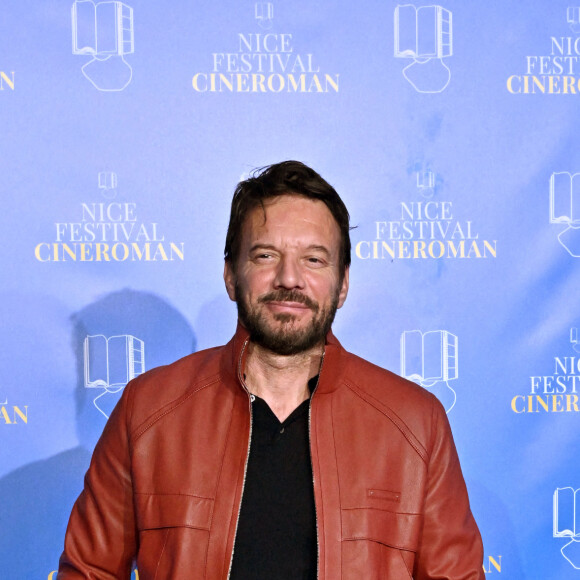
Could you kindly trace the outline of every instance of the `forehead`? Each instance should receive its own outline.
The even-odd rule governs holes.
[[[265,200],[263,208],[259,206],[250,211],[244,223],[242,244],[253,244],[260,241],[271,243],[289,243],[302,241],[306,244],[317,243],[327,246],[329,251],[337,251],[340,244],[340,229],[332,214],[324,202],[300,195],[288,194]]]

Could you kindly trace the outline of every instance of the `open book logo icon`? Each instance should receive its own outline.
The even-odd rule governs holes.
[[[109,1],[95,2],[91,0],[75,0],[72,6],[72,52],[76,55],[83,55],[93,57],[82,68],[83,75],[100,91],[121,91],[129,84],[132,78],[132,69],[123,56],[134,53],[133,9],[120,1]]]
[[[448,414],[454,406],[456,401],[456,391],[449,386],[449,381],[458,379],[458,339],[456,335],[444,330],[429,331],[424,333],[418,330],[403,331],[401,338],[401,376],[417,383],[436,394]]]
[[[440,6],[436,5],[416,7],[410,4],[396,5],[394,17],[394,54],[396,58],[413,59],[411,63],[404,68],[403,75],[416,91],[422,93],[440,93],[448,86],[451,76],[451,71],[442,60],[453,55],[452,13]]]
[[[566,227],[558,236],[559,243],[563,246],[570,255],[574,257],[580,257],[580,173],[560,172],[553,172],[550,178],[550,224],[564,224]]]
[[[570,330],[570,341],[572,345],[573,350],[576,352],[580,353],[580,336],[577,327],[572,327]]]
[[[143,341],[131,335],[119,335],[108,337],[101,335],[86,335],[84,342],[84,382],[85,388],[92,388],[101,390],[93,402],[98,411],[108,418],[108,414],[100,400],[108,394],[115,394],[122,390],[128,382],[145,371],[145,353]]]
[[[106,171],[108,172],[103,171],[98,173],[98,187],[101,191],[102,195],[107,199],[115,199],[117,192],[117,185],[118,181],[116,172]]]
[[[576,34],[580,34],[580,7],[576,6],[572,6],[567,8],[567,22],[571,30]]]
[[[433,197],[434,193],[435,183],[435,173],[429,170],[420,170],[416,172],[417,182],[417,188],[420,192],[423,197],[428,199]]]
[[[272,26],[274,15],[274,7],[272,3],[268,2],[255,2],[255,18],[260,26],[265,29],[270,29]]]
[[[564,558],[576,569],[580,570],[580,489],[575,489],[571,487],[556,488],[553,497],[553,538],[570,538],[570,541],[561,548],[561,552]]]

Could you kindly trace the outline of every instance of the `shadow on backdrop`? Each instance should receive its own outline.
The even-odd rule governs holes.
[[[106,417],[120,397],[126,382],[122,385],[123,376],[128,379],[148,369],[169,363],[196,350],[196,339],[192,329],[183,315],[158,296],[149,293],[125,289],[104,296],[72,316],[72,344],[76,367],[75,404],[78,445],[44,460],[32,462],[11,472],[0,480],[0,560],[2,564],[2,578],[18,580],[25,578],[45,579],[57,567],[70,511],[82,487],[83,479],[95,444],[106,422]],[[44,429],[52,428],[48,420]]]

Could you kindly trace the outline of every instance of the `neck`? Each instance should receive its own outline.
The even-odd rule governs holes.
[[[310,396],[308,381],[319,373],[324,349],[323,343],[306,352],[288,356],[279,355],[250,342],[245,367],[246,384],[250,392],[265,400],[280,421],[285,420],[296,407]]]

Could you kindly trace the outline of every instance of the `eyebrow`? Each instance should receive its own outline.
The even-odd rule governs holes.
[[[327,255],[328,256],[330,256],[330,252],[325,246],[319,245],[309,245],[307,249],[312,251],[312,250],[321,252]]]
[[[254,252],[258,250],[272,250],[277,251],[276,245],[271,244],[261,243],[257,243],[250,247],[250,253]],[[328,256],[332,255],[330,252],[325,246],[312,244],[305,249],[308,251],[317,251],[323,253]]]
[[[251,253],[258,250],[276,250],[275,246],[271,244],[257,243],[250,247],[249,253],[250,252]]]

